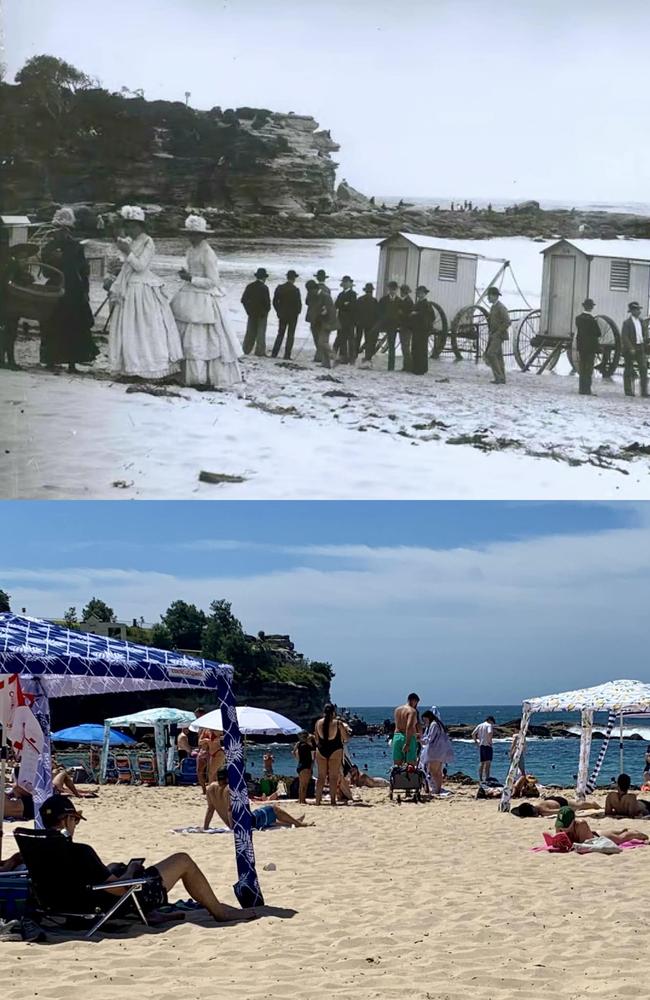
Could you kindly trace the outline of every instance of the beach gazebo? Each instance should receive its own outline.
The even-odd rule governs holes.
[[[187,726],[196,720],[195,713],[171,707],[148,709],[134,713],[111,718],[104,721],[104,733],[100,763],[100,783],[105,783],[108,766],[111,727],[153,728],[154,734],[158,781],[159,786],[165,785],[167,732],[172,725]]]
[[[251,814],[244,774],[244,749],[237,721],[232,667],[172,651],[161,650],[111,638],[75,631],[38,619],[3,612],[0,616],[0,675],[17,675],[24,693],[33,700],[32,709],[45,736],[44,745],[39,759],[33,794],[36,814],[40,805],[52,791],[50,743],[49,699],[69,696],[177,689],[201,689],[213,692],[221,705],[224,724],[224,743],[231,797],[238,880],[233,889],[241,906],[260,905],[263,901],[255,867],[251,828]]]
[[[531,717],[534,713],[577,712],[581,713],[579,760],[577,784],[577,799],[584,799],[588,786],[593,783],[605,752],[599,754],[599,761],[589,781],[589,766],[594,712],[609,712],[607,740],[611,733],[613,720],[619,719],[621,745],[622,747],[623,720],[626,715],[641,715],[650,714],[650,684],[634,680],[620,679],[596,686],[529,699],[523,702],[521,725],[500,803],[500,811],[509,811],[513,786]]]

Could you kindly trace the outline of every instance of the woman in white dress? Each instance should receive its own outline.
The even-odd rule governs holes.
[[[120,211],[129,237],[116,239],[117,246],[124,258],[120,272],[110,287],[110,297],[112,309],[109,331],[109,361],[111,370],[115,373],[151,380],[163,379],[178,372],[183,355],[179,332],[167,298],[164,292],[162,279],[150,269],[155,252],[154,240],[145,232],[145,217],[142,209],[135,206],[124,206]]]
[[[241,346],[229,327],[225,314],[218,301],[224,294],[220,286],[217,257],[206,238],[210,232],[205,219],[197,215],[189,215],[183,230],[191,243],[186,256],[186,267],[178,272],[184,283],[172,300],[172,310],[181,335],[184,357],[184,379],[186,385],[228,388],[241,383],[242,379],[238,358],[241,354]]]

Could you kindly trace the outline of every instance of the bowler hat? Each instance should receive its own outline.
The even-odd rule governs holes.
[[[395,281],[389,281],[387,287],[390,289],[397,289],[399,286],[397,282]]]
[[[416,288],[416,292],[422,292],[427,294],[429,293],[429,289],[425,286],[424,285],[420,285]]]
[[[259,279],[264,279],[268,277],[268,273],[264,267],[259,267],[255,273],[255,277]]]
[[[583,308],[592,309],[595,305],[595,304],[594,300],[590,298],[586,298],[582,303]]]
[[[499,289],[495,286],[490,286],[487,290],[487,295],[494,294],[500,297],[501,293]]]
[[[638,301],[633,301],[628,304],[628,310],[632,310],[634,308],[639,309],[640,311],[641,307]]]
[[[366,283],[363,290],[367,292],[370,291],[374,291],[374,285],[371,283]]]
[[[295,279],[299,277],[298,273],[295,270],[291,269],[287,272],[286,277],[288,279]]]
[[[314,275],[316,279],[320,282],[327,280],[329,276],[327,274],[323,269],[319,269]]]
[[[341,280],[340,284],[342,285],[347,282],[352,283],[353,285],[354,282],[352,278],[348,275],[344,275]]]
[[[411,288],[405,283],[400,286],[400,291],[404,293],[409,293],[411,292]]]

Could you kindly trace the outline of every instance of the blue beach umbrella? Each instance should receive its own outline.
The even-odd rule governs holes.
[[[51,738],[53,742],[65,742],[83,744],[102,745],[104,737],[104,726],[97,724],[83,724],[60,730],[52,734]],[[110,734],[110,747],[135,745],[137,741],[130,736],[111,729]]]

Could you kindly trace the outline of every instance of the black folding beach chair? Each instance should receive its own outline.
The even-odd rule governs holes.
[[[69,929],[88,929],[85,938],[89,938],[112,918],[128,914],[119,913],[131,899],[137,915],[144,925],[149,925],[137,894],[150,881],[150,877],[128,879],[93,885],[85,885],[79,881],[79,875],[71,864],[69,844],[60,834],[45,830],[35,830],[28,828],[17,828],[14,833],[20,853],[29,873],[33,908],[37,918],[46,918]],[[71,907],[67,901],[76,895],[92,897],[96,893],[97,905],[83,912]],[[107,896],[107,890],[124,886],[127,890],[122,896]]]

